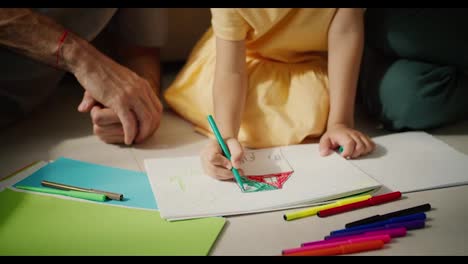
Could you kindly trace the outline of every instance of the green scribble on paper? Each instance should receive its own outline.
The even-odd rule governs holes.
[[[250,180],[250,179],[243,177],[242,178],[243,184],[245,192],[246,193],[257,192],[273,190],[277,190],[277,188],[268,184]]]
[[[182,191],[185,191],[185,186],[183,182],[180,178],[179,176],[172,176],[174,177],[170,177],[170,181],[171,183],[173,182],[177,182],[177,183],[179,187]]]

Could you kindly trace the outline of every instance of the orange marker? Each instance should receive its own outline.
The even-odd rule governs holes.
[[[339,245],[339,246],[317,249],[313,249],[306,251],[298,252],[286,255],[289,256],[328,256],[354,253],[379,249],[380,249],[384,246],[384,242],[381,240],[372,240],[370,241],[358,242],[351,244]]]

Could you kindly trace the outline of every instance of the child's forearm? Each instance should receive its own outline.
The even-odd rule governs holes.
[[[246,91],[246,77],[241,74],[235,73],[218,73],[216,75],[213,93],[214,99],[214,111],[215,117],[218,123],[221,134],[226,138],[237,138],[240,126],[242,113],[244,108]]]
[[[213,102],[215,118],[221,133],[226,138],[237,138],[244,108],[247,88],[247,78],[245,62],[245,46],[243,41],[228,41],[217,39],[217,51],[215,75],[213,87]]]
[[[332,126],[338,124],[342,124],[350,127],[354,127],[354,108],[358,77],[363,49],[364,30],[363,19],[363,11],[358,9],[339,9],[330,27],[328,38],[329,44],[328,67],[329,81],[330,103],[330,109],[328,121],[328,126]]]

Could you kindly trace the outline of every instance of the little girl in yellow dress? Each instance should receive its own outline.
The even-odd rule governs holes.
[[[353,129],[354,101],[362,49],[363,35],[362,10],[327,8],[225,8],[212,10],[212,26],[195,46],[186,64],[164,95],[167,102],[174,111],[195,125],[197,130],[206,134],[212,134],[206,117],[212,113],[231,151],[232,163],[224,158],[216,141],[210,142],[202,155],[205,170],[210,175],[220,179],[232,178],[232,173],[228,170],[231,166],[238,167],[242,153],[242,145],[251,148],[261,148],[301,143],[307,137],[321,137],[320,148],[324,156],[339,145],[344,147],[343,156],[356,157],[369,153],[374,147],[372,141],[365,135]]]

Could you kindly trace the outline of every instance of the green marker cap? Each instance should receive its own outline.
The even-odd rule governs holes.
[[[340,153],[342,153],[344,149],[342,146],[339,146],[338,151]]]
[[[85,199],[87,200],[98,201],[102,202],[106,200],[106,195],[102,194],[93,193],[89,192],[71,191],[67,191],[69,196],[77,198]]]

